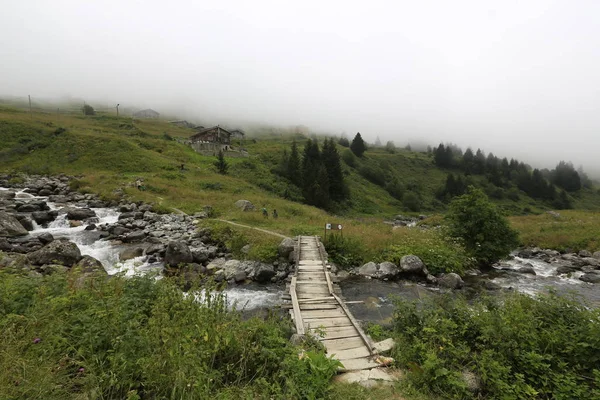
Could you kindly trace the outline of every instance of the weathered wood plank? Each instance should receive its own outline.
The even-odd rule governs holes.
[[[338,308],[323,310],[310,310],[302,311],[303,318],[323,318],[342,317],[346,317],[346,316],[342,309]]]
[[[357,334],[357,336],[340,339],[331,339],[321,340],[321,342],[326,348],[328,353],[331,353],[352,348],[355,348],[364,345],[361,337]]]
[[[372,368],[379,367],[379,364],[374,361],[369,357],[359,358],[354,359],[342,360],[343,367],[342,370],[348,371],[353,370],[357,370],[368,369]]]
[[[305,299],[299,300],[299,304],[306,303],[315,303],[332,302],[337,305],[337,302],[333,296],[326,296],[324,297],[312,297]]]
[[[358,334],[357,330],[353,327],[337,327],[323,328],[321,329],[317,327],[312,327],[308,330],[314,333],[314,332],[318,330],[323,331],[324,335],[321,339],[339,339],[343,338],[356,337]]]
[[[366,357],[371,355],[369,350],[363,343],[361,346],[344,350],[332,351],[328,350],[328,354],[332,354],[337,359],[342,361],[345,360]]]
[[[300,336],[305,334],[304,325],[302,318],[301,313],[298,302],[296,291],[296,286],[295,277],[293,277],[290,287],[290,292],[292,299],[293,308],[294,314],[294,320],[296,327],[297,332]]]
[[[320,326],[328,328],[329,327],[336,327],[353,326],[350,320],[346,316],[342,317],[328,318],[306,318],[305,319],[303,315],[303,321],[306,326],[316,327],[320,327]]]
[[[299,304],[301,311],[308,310],[328,310],[335,309],[339,306],[337,304],[329,303],[322,303],[318,304],[310,303],[309,304],[303,303],[299,303]]]

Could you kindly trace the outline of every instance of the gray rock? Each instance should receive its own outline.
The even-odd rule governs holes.
[[[37,265],[52,264],[56,264],[58,263],[70,267],[77,263],[81,258],[81,254],[79,249],[76,244],[67,240],[54,240],[46,245],[42,248],[34,252],[28,254],[27,257],[31,263]]]
[[[246,280],[246,273],[243,271],[238,271],[233,277],[234,281],[237,283],[242,282]]]
[[[379,264],[379,266],[377,276],[380,279],[391,279],[396,278],[400,271],[398,267],[394,264],[390,262],[383,262]]]
[[[438,278],[438,283],[440,287],[451,289],[460,289],[464,284],[463,280],[458,274],[454,273],[447,273]]]
[[[587,273],[578,278],[582,281],[590,283],[600,283],[600,274],[596,273]]]
[[[51,222],[56,218],[57,214],[56,212],[40,211],[36,211],[31,214],[31,216],[35,222],[41,225],[46,223]]]
[[[243,211],[251,211],[255,209],[255,207],[250,201],[246,200],[239,200],[235,202],[235,206],[239,208]]]
[[[28,232],[22,225],[14,216],[3,211],[0,211],[0,237],[8,237],[23,236],[28,234]]]
[[[592,257],[592,253],[587,250],[582,250],[580,251],[579,251],[578,255],[583,258]]]
[[[28,231],[32,231],[34,229],[32,220],[27,216],[25,215],[17,215],[16,217],[24,228]]]
[[[148,255],[152,255],[157,254],[162,255],[166,252],[166,247],[161,243],[155,243],[146,248],[145,253]]]
[[[338,281],[343,281],[349,278],[350,277],[350,273],[348,271],[342,270],[340,271],[338,271],[336,276]]]
[[[20,212],[24,212],[28,213],[31,212],[40,211],[40,207],[36,204],[30,203],[26,203],[16,207],[16,210]]]
[[[245,265],[243,265],[241,261],[237,260],[227,260],[223,266],[223,270],[224,276],[226,280],[234,279],[240,272],[244,272],[244,280],[245,278]]]
[[[600,251],[597,251],[593,253],[593,257],[600,260]]]
[[[427,270],[425,265],[420,258],[414,255],[407,255],[402,257],[400,264],[400,269],[402,273],[413,275],[422,275],[427,276]]]
[[[295,241],[290,238],[286,238],[281,241],[281,242],[278,247],[278,253],[281,257],[286,258],[288,258],[291,252],[293,252],[295,247]]]
[[[12,246],[5,237],[0,237],[0,251],[11,251],[12,247]]]
[[[199,263],[203,263],[209,260],[209,254],[208,249],[204,248],[193,248],[191,250],[194,262]]]
[[[142,230],[137,230],[128,234],[123,238],[123,242],[128,243],[138,242],[143,240],[146,236],[146,233]]]
[[[373,262],[369,262],[361,266],[358,270],[358,274],[362,276],[371,277],[376,277],[378,271],[377,264]]]
[[[272,278],[276,275],[276,271],[274,269],[272,265],[265,264],[263,263],[259,263],[254,272],[254,280],[261,283],[265,283],[270,282]]]
[[[92,218],[97,216],[94,210],[92,210],[88,208],[76,208],[68,207],[66,210],[67,215],[67,219],[72,220],[84,220],[88,218]]]
[[[248,244],[244,246],[240,249],[240,252],[247,255],[250,251],[251,250],[251,246],[252,245]]]
[[[88,255],[84,255],[72,268],[78,268],[87,273],[100,272],[106,273],[105,269],[100,261]]]
[[[167,265],[174,267],[178,266],[180,264],[187,264],[193,262],[193,257],[191,252],[189,248],[185,242],[181,241],[170,241],[167,246],[165,255],[164,260]]]
[[[597,272],[595,267],[591,266],[588,265],[581,268],[581,271],[585,273],[595,273]]]
[[[501,286],[489,280],[484,280],[480,282],[480,284],[484,289],[492,291],[499,290],[501,289]]]
[[[575,272],[577,269],[572,266],[566,265],[559,265],[556,270],[557,275],[565,274],[569,274]]]
[[[517,269],[516,268],[516,272],[524,274],[527,274],[536,275],[536,273],[533,266],[529,263],[525,265]]]
[[[593,257],[586,257],[581,260],[585,265],[590,265],[596,267],[600,267],[600,260],[597,259]]]
[[[10,190],[0,190],[0,199],[3,200],[10,200],[15,198],[15,192]]]
[[[45,232],[37,236],[38,240],[44,245],[45,245],[53,241],[54,239],[53,235],[47,232]]]
[[[120,226],[114,226],[114,227],[112,230],[112,234],[116,236],[120,236],[130,232],[130,230],[124,227]]]
[[[142,256],[144,254],[144,250],[143,248],[138,246],[139,247],[129,247],[122,250],[119,254],[119,259],[122,261],[130,260],[131,259]]]

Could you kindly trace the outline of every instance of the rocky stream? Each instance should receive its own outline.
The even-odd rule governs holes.
[[[227,283],[225,290],[230,304],[248,310],[267,308],[280,304],[286,280],[293,267],[288,260],[293,249],[293,241],[285,238],[279,247],[280,259],[273,263],[235,260],[223,245],[212,239],[210,230],[197,227],[199,220],[207,216],[202,212],[194,215],[154,213],[150,205],[125,201],[115,202],[103,201],[93,194],[82,194],[70,189],[68,177],[28,177],[15,183],[9,175],[0,178],[0,268],[25,268],[33,277],[78,266],[87,272],[104,271],[109,275],[121,274],[128,276],[150,273],[158,279],[165,275],[181,275],[188,282],[208,275],[218,282]],[[600,306],[600,253],[561,254],[553,250],[532,248],[515,251],[511,258],[495,265],[488,272],[470,270],[463,280],[454,273],[435,277],[429,274],[424,264],[415,256],[405,256],[399,266],[389,263],[368,263],[351,271],[334,271],[347,300],[363,302],[350,305],[358,319],[369,321],[385,321],[392,315],[393,305],[390,296],[413,299],[455,290],[473,297],[483,293],[498,293],[515,290],[532,295],[550,288],[561,293],[574,293],[593,306]]]

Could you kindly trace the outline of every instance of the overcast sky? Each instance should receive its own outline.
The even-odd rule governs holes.
[[[590,169],[600,169],[600,1],[509,1],[366,1],[204,0],[136,1],[1,0],[0,23],[0,94],[100,98],[110,102],[163,109],[176,106],[184,117],[214,121],[233,119],[288,125],[303,124],[312,128],[351,135],[359,131],[369,140],[394,140],[398,143],[420,139],[431,143],[452,142],[518,158],[535,165],[552,166],[561,158]]]

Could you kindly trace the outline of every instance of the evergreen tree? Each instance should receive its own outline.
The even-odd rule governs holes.
[[[577,172],[571,163],[567,163],[561,160],[552,173],[552,182],[561,188],[569,192],[577,191],[581,189],[581,180]]]
[[[342,134],[342,135],[338,141],[338,144],[344,147],[349,147],[350,145],[348,138],[344,135],[346,134]]]
[[[475,155],[473,162],[473,173],[476,174],[480,175],[484,173],[485,171],[486,160],[485,153],[479,149],[478,149]]]
[[[301,171],[302,173],[302,192],[306,202],[312,205],[318,205],[318,193],[321,191],[317,189],[318,181],[318,177],[321,166],[321,156],[317,141],[310,139],[306,143],[304,148]]]
[[[323,145],[321,156],[322,161],[327,173],[329,186],[329,197],[333,200],[338,201],[346,199],[349,194],[348,189],[345,183],[342,170],[340,156],[338,152],[333,138],[328,140],[326,139]]]
[[[362,157],[362,156],[366,150],[366,146],[364,141],[362,138],[360,133],[357,133],[352,142],[350,146],[351,151],[358,157]]]
[[[290,181],[300,187],[301,182],[300,169],[300,158],[295,140],[292,143],[291,151],[287,163],[287,167],[286,176]]]
[[[462,158],[461,167],[465,174],[471,174],[473,173],[474,165],[474,156],[473,152],[471,148],[467,148],[467,149],[464,153]]]
[[[380,139],[378,135],[375,142],[375,147],[382,147],[382,144]]]
[[[392,154],[396,152],[395,151],[396,149],[393,141],[388,141],[386,144],[385,148],[387,152],[392,153]]]
[[[218,173],[225,175],[227,173],[229,166],[224,157],[223,151],[221,150],[220,150],[217,156],[217,160],[213,163],[217,169]]]

